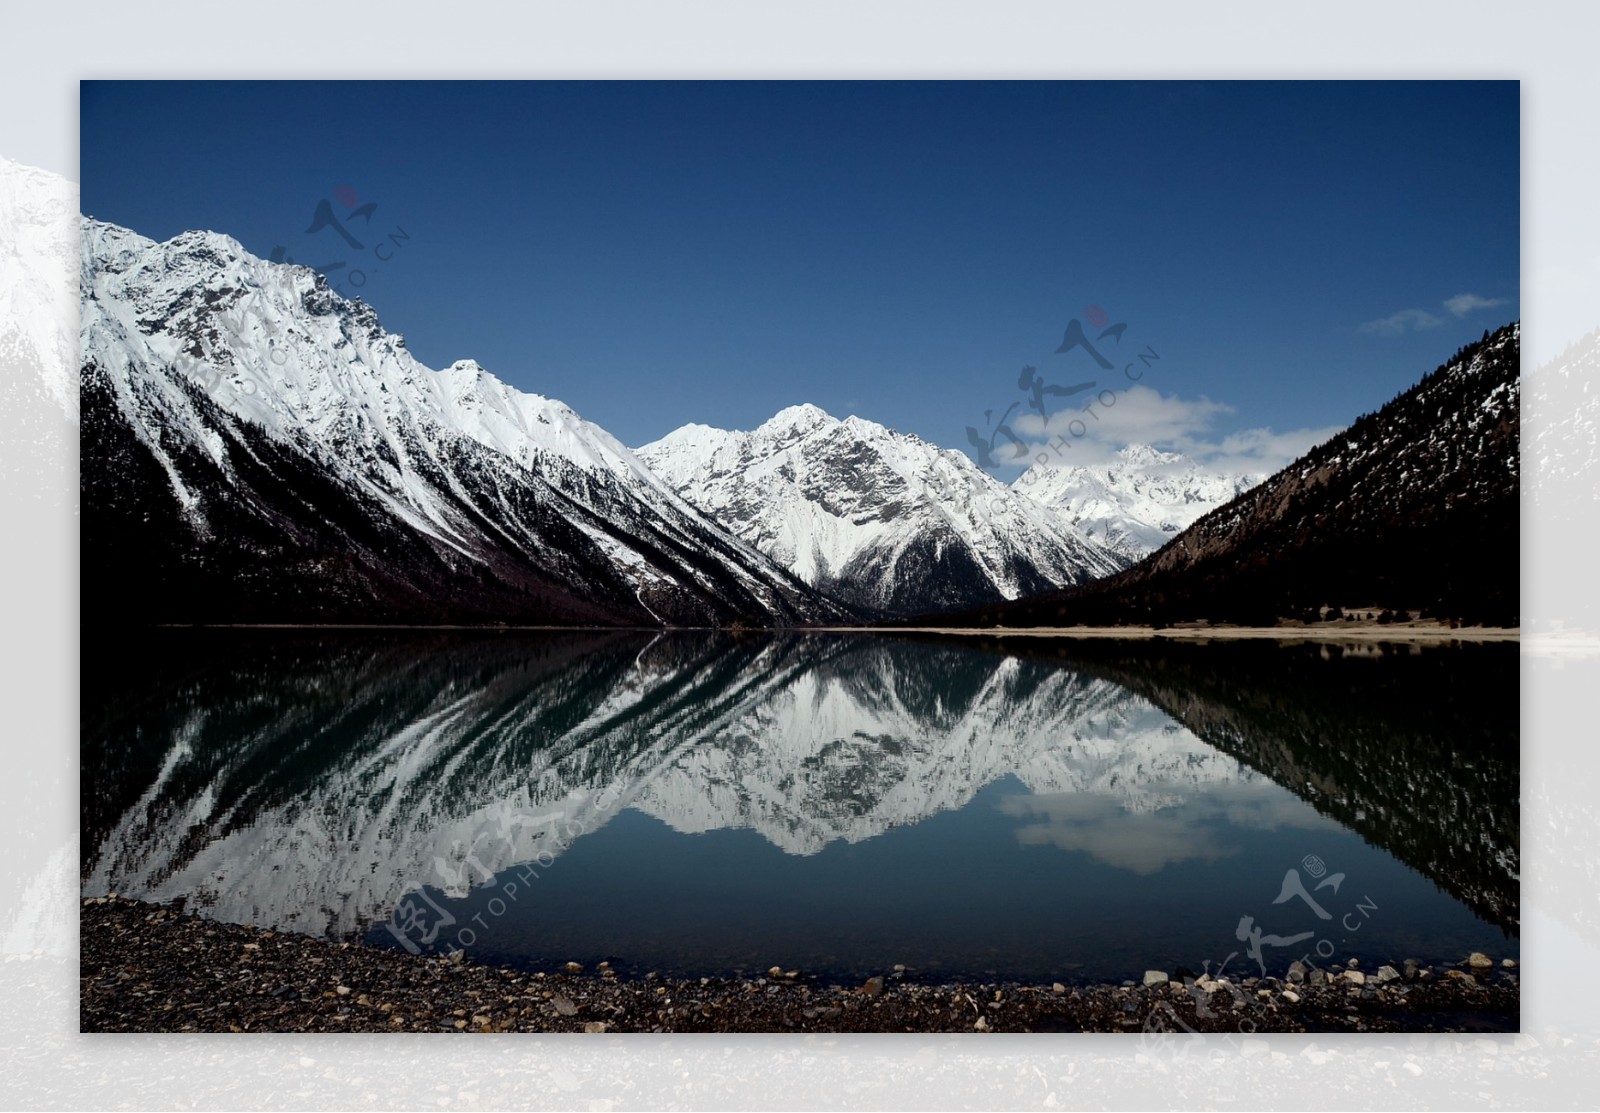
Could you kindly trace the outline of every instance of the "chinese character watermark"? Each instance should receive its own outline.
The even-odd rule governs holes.
[[[988,471],[1031,463],[1046,464],[1072,448],[1074,442],[1087,435],[1091,422],[1100,422],[1103,412],[1115,405],[1122,390],[1140,381],[1149,367],[1161,356],[1149,345],[1119,366],[1106,353],[1120,351],[1128,322],[1111,323],[1110,315],[1099,305],[1090,305],[1082,312],[1093,332],[1092,337],[1080,318],[1071,318],[1054,355],[1070,356],[1081,351],[1101,372],[1112,372],[1112,377],[1062,383],[1052,381],[1034,365],[1023,366],[1016,384],[1023,397],[1007,406],[996,421],[994,409],[984,411],[985,427],[965,426],[966,438],[980,467]],[[1048,408],[1047,400],[1074,398],[1089,395],[1080,417],[1069,419],[1065,436],[1059,432],[1038,451],[1033,451],[1013,423],[1013,415],[1020,410],[1048,432],[1050,420],[1065,410]],[[989,509],[995,513],[1008,513],[1011,503],[995,497]]]
[[[380,233],[373,239],[372,221],[379,205],[373,201],[362,202],[353,187],[342,183],[333,193],[341,208],[347,210],[342,218],[336,212],[332,201],[323,197],[315,203],[310,223],[302,234],[312,236],[330,230],[350,251],[360,253],[354,261],[365,265],[352,267],[350,259],[339,259],[315,265],[311,268],[327,279],[336,293],[344,294],[341,282],[347,282],[354,290],[366,286],[373,271],[395,257],[395,251],[412,238],[403,226],[397,225],[385,236]],[[269,257],[271,262],[294,264],[295,260],[281,244],[274,247]],[[359,230],[366,240],[357,237],[351,229],[358,219],[362,222]],[[372,262],[366,262],[365,255],[371,255]]]
[[[1257,1030],[1257,1017],[1267,1002],[1246,993],[1242,983],[1248,975],[1268,979],[1273,950],[1288,951],[1288,957],[1309,940],[1316,940],[1286,966],[1287,971],[1314,969],[1318,960],[1327,963],[1339,950],[1332,941],[1315,929],[1283,934],[1263,928],[1254,915],[1246,914],[1239,919],[1233,937],[1245,945],[1243,953],[1259,973],[1228,975],[1228,964],[1240,956],[1238,949],[1228,953],[1213,973],[1210,959],[1202,963],[1203,976],[1183,979],[1182,988],[1192,1000],[1195,1023],[1214,1028],[1219,1022],[1228,1025],[1222,1033],[1223,1042],[1232,1044],[1234,1033],[1249,1034]],[[1343,872],[1330,873],[1324,860],[1313,853],[1285,872],[1277,896],[1269,903],[1276,908],[1298,900],[1320,922],[1333,922],[1336,916],[1324,904],[1331,899],[1322,891],[1337,895],[1346,878]],[[1156,1001],[1143,1026],[1141,1038],[1147,1048],[1163,1048],[1180,1031],[1190,1037],[1172,1051],[1180,1057],[1204,1041],[1204,1035],[1184,1018],[1172,1000]],[[1368,896],[1363,896],[1336,921],[1348,933],[1358,932],[1379,906]],[[1224,993],[1224,1015],[1214,1003],[1214,994]],[[1301,870],[1315,883],[1309,890]]]

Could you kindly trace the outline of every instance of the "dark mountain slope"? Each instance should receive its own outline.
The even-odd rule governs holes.
[[[559,402],[515,390],[467,360],[438,372],[420,365],[367,305],[339,298],[311,270],[259,260],[223,235],[190,232],[162,244],[92,220],[83,222],[80,364],[83,615],[89,623],[460,623],[654,625],[789,624],[840,617],[843,611],[766,557],[716,526],[665,487],[625,446]]]
[[[1200,519],[1170,543],[1127,571],[1083,587],[928,620],[934,625],[1024,626],[1176,622],[1200,620],[1262,624],[1305,616],[1323,606],[1394,608],[1471,622],[1514,625],[1519,614],[1519,325],[1514,323],[1465,348],[1416,385],[1249,492]]]

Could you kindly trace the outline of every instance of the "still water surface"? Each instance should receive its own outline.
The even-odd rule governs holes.
[[[623,971],[702,974],[789,968],[848,979],[906,964],[913,976],[1096,981],[1179,967],[1278,972],[1294,957],[1457,960],[1472,950],[1518,955],[1518,690],[1515,646],[1381,647],[1024,640],[1015,646],[866,635],[336,633],[167,631],[112,647],[84,665],[83,891],[173,901],[217,919],[431,952],[463,947],[478,960],[533,966],[608,960]]]

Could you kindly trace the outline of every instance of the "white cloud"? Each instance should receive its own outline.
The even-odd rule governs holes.
[[[1027,444],[1028,454],[1018,460],[1023,466],[1040,460],[1050,467],[1102,463],[1113,459],[1129,444],[1144,444],[1179,453],[1205,467],[1220,472],[1275,472],[1336,432],[1341,426],[1277,431],[1265,427],[1224,431],[1217,427],[1235,411],[1232,406],[1203,397],[1187,399],[1138,384],[1115,396],[1114,404],[1106,408],[1097,402],[1064,408],[1044,418],[1032,412],[1013,418],[1009,427]]]
[[[1360,332],[1375,335],[1392,336],[1439,327],[1445,323],[1445,317],[1426,309],[1409,308],[1379,319],[1366,322],[1358,326]],[[1508,303],[1506,298],[1490,298],[1471,293],[1460,293],[1441,302],[1442,309],[1451,316],[1460,319],[1476,311],[1497,307]]]
[[[1387,317],[1367,322],[1358,327],[1362,333],[1381,335],[1398,335],[1411,331],[1418,331],[1438,327],[1443,323],[1443,319],[1432,313],[1419,309],[1405,309]]]
[[[1445,308],[1453,315],[1458,318],[1464,317],[1475,311],[1505,305],[1507,298],[1487,298],[1471,293],[1462,293],[1447,299],[1444,303]]]
[[[1346,426],[1333,425],[1317,428],[1304,428],[1280,432],[1264,427],[1239,431],[1229,434],[1213,445],[1198,445],[1189,452],[1215,471],[1225,473],[1254,472],[1272,474],[1302,456],[1312,448],[1342,431]]]
[[[1213,863],[1240,853],[1238,834],[1244,830],[1279,831],[1289,830],[1338,831],[1338,825],[1271,781],[1264,778],[1207,784],[1202,794],[1183,783],[1152,782],[1139,788],[1150,798],[1165,796],[1174,802],[1155,811],[1133,812],[1118,797],[1090,792],[1003,797],[1001,812],[1020,822],[1014,836],[1023,846],[1053,846],[1066,851],[1082,852],[1109,866],[1144,876],[1187,862]]]
[[[1161,393],[1147,386],[1136,385],[1114,395],[1113,405],[1107,407],[1087,393],[1081,405],[1068,405],[1044,418],[1035,412],[1027,412],[1012,420],[1011,428],[1027,441],[1043,442],[1065,437],[1089,455],[1108,445],[1110,455],[1128,443],[1165,444],[1210,428],[1217,418],[1234,412],[1232,407],[1205,397],[1186,399]]]

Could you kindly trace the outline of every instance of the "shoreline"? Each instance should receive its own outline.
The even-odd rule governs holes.
[[[1424,623],[1379,624],[1362,622],[1304,626],[1215,626],[1188,624],[1157,628],[1149,625],[1036,627],[832,626],[755,627],[673,626],[587,626],[345,623],[162,623],[149,629],[230,630],[387,631],[456,631],[494,633],[531,632],[581,633],[632,633],[722,632],[733,634],[917,634],[959,637],[1019,637],[1142,640],[1166,639],[1195,641],[1256,639],[1293,641],[1435,643],[1462,642],[1487,643],[1521,642],[1521,627],[1457,627]]]
[[[1006,981],[923,983],[891,969],[858,985],[840,985],[777,968],[758,977],[619,977],[607,968],[530,971],[476,964],[466,956],[425,956],[208,920],[164,906],[110,895],[80,902],[80,1031],[97,1032],[681,1032],[1123,1032],[1153,1041],[1257,1032],[1513,1032],[1519,1029],[1520,969],[1477,954],[1453,966],[1424,966],[1400,958],[1373,971],[1342,966],[1288,972],[1287,977],[1216,979],[1186,971],[1148,972],[1142,982],[1067,987]]]
[[[928,627],[862,628],[848,632],[900,632],[968,637],[1043,637],[1073,639],[1174,640],[1261,640],[1426,643],[1464,642],[1521,642],[1521,627],[1450,627],[1420,624],[1337,623],[1313,626],[1248,627],[1185,625],[1158,628],[1147,626],[1005,627]],[[845,632],[849,628],[833,628]]]

